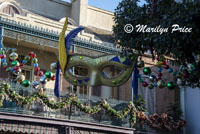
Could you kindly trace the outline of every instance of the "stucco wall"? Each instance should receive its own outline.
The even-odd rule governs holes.
[[[114,24],[113,17],[113,13],[108,11],[107,11],[97,8],[90,6],[88,6],[87,19],[87,25],[90,26],[98,28],[109,31],[112,31],[112,27]]]
[[[58,0],[14,0],[19,3],[19,4],[22,8],[36,13],[41,15],[50,17],[58,19],[60,19],[66,16],[71,17],[71,5],[72,4],[68,3]]]

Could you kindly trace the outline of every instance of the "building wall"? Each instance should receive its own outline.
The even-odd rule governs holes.
[[[35,13],[39,14],[43,16],[50,17],[57,19],[60,19],[67,16],[70,17],[71,17],[71,4],[66,2],[64,2],[60,0],[15,0],[22,8]]]
[[[67,16],[76,22],[76,24],[84,26],[89,26],[109,31],[112,31],[112,27],[114,24],[113,17],[113,13],[105,10],[94,7],[88,5],[88,0],[75,0],[72,4],[67,2],[64,2],[60,0],[0,0],[0,3],[5,2],[10,3],[8,2],[13,3],[19,7],[23,9],[23,11],[27,13],[23,15],[29,14],[33,14],[32,13],[40,15],[38,21],[40,21],[41,17],[41,16],[48,17],[44,19],[49,21],[47,18],[50,18],[58,21],[59,20]],[[26,10],[30,11],[26,12]]]
[[[95,7],[89,6],[88,5],[87,21],[87,25],[89,26],[98,28],[109,31],[112,31],[112,26],[113,28],[114,23],[113,19],[114,15],[112,12],[106,11]]]

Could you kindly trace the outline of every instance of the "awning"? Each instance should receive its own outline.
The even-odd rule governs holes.
[[[36,134],[58,134],[58,128],[57,128],[46,126],[25,124],[19,124],[19,123],[17,124],[4,122],[0,122],[0,131],[7,132],[14,132],[21,133]]]

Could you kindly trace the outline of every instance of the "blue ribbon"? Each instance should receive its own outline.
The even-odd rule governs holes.
[[[55,86],[54,91],[55,96],[58,97],[60,96],[60,66],[59,61],[57,61],[57,65],[56,76]]]
[[[78,33],[84,29],[83,27],[79,27],[75,29],[74,29],[68,34],[67,35],[65,38],[65,44],[67,56],[69,53],[69,51],[72,43],[74,39],[77,35]],[[58,60],[57,63],[56,78],[54,92],[55,96],[58,97],[60,96],[60,65]]]
[[[2,37],[3,31],[2,27],[0,27],[0,50],[3,46],[2,41]]]
[[[71,31],[70,32],[65,38],[65,44],[67,56],[69,53],[69,51],[72,43],[74,39],[77,35],[78,33],[84,29],[83,27],[79,27],[75,29],[74,29]]]

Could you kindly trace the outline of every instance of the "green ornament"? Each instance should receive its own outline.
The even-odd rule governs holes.
[[[5,62],[1,64],[3,65],[1,66],[7,66],[7,63]]]
[[[166,60],[167,59],[163,56],[161,56],[158,58],[162,61]]]
[[[141,82],[145,81],[141,78],[138,80]]]
[[[77,83],[77,80],[74,80],[74,83]]]
[[[22,83],[23,86],[26,87],[30,86],[30,81],[28,80],[24,80]]]
[[[116,81],[113,80],[112,83],[115,84],[116,84]]]
[[[0,54],[5,54],[5,51],[4,50],[0,50]]]
[[[145,67],[143,71],[145,75],[150,75],[151,73],[151,68],[149,67]]]
[[[32,63],[37,63],[38,61],[38,59],[37,58],[33,58],[32,61]]]
[[[19,62],[16,60],[15,60],[11,62],[11,66],[14,67],[15,66],[19,66]]]
[[[124,80],[120,79],[119,78],[119,82],[122,82]]]
[[[157,67],[161,67],[162,66],[162,62],[160,61],[159,60],[156,64]]]
[[[53,77],[53,73],[51,72],[46,72],[45,75],[47,79],[51,79]]]
[[[6,68],[6,72],[10,72],[10,68],[11,70],[10,66],[9,68]]]
[[[173,76],[176,76],[177,74],[177,72],[173,72]]]
[[[30,59],[30,57],[29,56],[25,56],[24,59],[25,60],[29,61]]]
[[[154,85],[153,84],[149,84],[148,88],[151,89],[155,88],[154,87]]]
[[[128,76],[124,75],[123,74],[123,78],[126,78]]]
[[[70,58],[70,61],[73,61],[73,58]]]
[[[173,90],[176,86],[174,82],[168,82],[167,84],[167,88],[171,90]]]
[[[83,56],[80,56],[80,59],[83,59]]]

